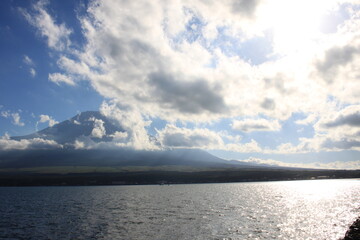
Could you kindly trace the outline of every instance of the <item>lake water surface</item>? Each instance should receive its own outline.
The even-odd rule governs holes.
[[[0,239],[318,239],[338,239],[343,237],[348,227],[360,214],[360,180],[315,180],[307,181],[269,182],[218,184],[198,184],[180,185],[118,186],[60,187],[0,187]]]

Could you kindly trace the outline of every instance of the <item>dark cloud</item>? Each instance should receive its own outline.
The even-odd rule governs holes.
[[[266,125],[260,124],[256,124],[256,123],[254,124],[243,124],[239,130],[246,132],[257,131],[265,131],[269,130],[269,127]]]
[[[196,114],[205,112],[218,113],[222,113],[227,111],[227,108],[221,95],[218,91],[218,87],[213,87],[209,85],[209,83],[203,80],[189,81],[179,81],[169,74],[160,72],[151,74],[150,73],[149,80],[152,86],[155,98],[163,107],[176,109],[184,113],[191,113]]]
[[[324,141],[321,146],[322,148],[333,149],[339,149],[346,150],[358,147],[360,147],[360,142],[355,140],[350,140],[346,139],[336,140],[328,139]]]
[[[161,142],[163,146],[170,147],[183,147],[187,148],[200,147],[205,147],[213,145],[218,146],[222,143],[221,138],[217,135],[211,132],[204,130],[193,130],[191,131],[187,129],[171,128],[166,128],[161,134]]]
[[[238,14],[242,14],[247,16],[248,17],[252,17],[257,7],[260,2],[260,0],[233,0],[231,5],[232,11],[233,13]]]
[[[281,127],[281,125],[276,121],[271,121],[264,119],[252,120],[254,119],[245,119],[247,120],[238,121],[234,121],[232,125],[232,127],[234,130],[246,132],[259,131],[276,131],[280,129]]]
[[[261,107],[268,110],[272,110],[275,109],[276,105],[273,99],[267,98],[266,97],[262,103],[261,102]]]
[[[332,121],[327,122],[322,125],[323,127],[330,128],[346,125],[353,127],[360,127],[360,112],[358,111],[359,112],[355,112],[348,115],[341,115],[336,118]]]
[[[101,42],[104,43],[102,50],[105,56],[111,56],[111,58],[117,61],[117,64],[122,67],[130,67],[136,66],[144,68],[148,67],[147,63],[151,63],[151,65],[156,65],[160,63],[159,60],[160,58],[158,52],[151,46],[146,42],[135,39],[131,39],[127,40],[120,37],[115,36],[111,34],[104,34],[101,39]]]
[[[286,88],[285,87],[285,82],[290,81],[287,76],[286,76],[283,74],[277,74],[273,77],[269,78],[264,78],[265,86],[268,90],[268,88],[272,88],[276,89],[279,93],[283,94],[287,94],[291,93],[291,90]]]
[[[164,136],[163,141],[162,143],[166,146],[173,147],[201,147],[206,146],[211,143],[211,139],[205,136],[201,135],[193,135],[189,136],[185,135],[182,133],[169,133]]]
[[[319,72],[323,77],[326,82],[331,83],[333,82],[333,78],[337,76],[338,69],[340,66],[344,66],[351,62],[353,60],[354,56],[360,52],[359,49],[352,46],[345,46],[341,47],[336,47],[329,49],[325,54],[325,58],[321,61],[316,62],[316,67]]]

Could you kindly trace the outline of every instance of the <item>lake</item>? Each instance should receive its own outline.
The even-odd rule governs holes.
[[[360,214],[360,180],[323,180],[243,183],[208,184],[168,185],[108,186],[55,187],[0,187],[0,239],[195,239],[338,239],[344,236],[347,229]]]

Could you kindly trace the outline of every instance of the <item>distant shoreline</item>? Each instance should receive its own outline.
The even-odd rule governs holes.
[[[217,170],[209,169],[206,171],[194,171],[190,172],[178,171],[135,171],[106,173],[98,172],[57,174],[53,173],[13,172],[0,172],[0,186],[74,186],[119,185],[141,185],[158,184],[162,185],[167,184],[183,184],[206,183],[252,182],[267,181],[311,180],[320,179],[355,179],[360,178],[360,170],[344,171],[346,170],[310,170],[306,171],[273,169],[269,170],[249,169],[219,169]]]

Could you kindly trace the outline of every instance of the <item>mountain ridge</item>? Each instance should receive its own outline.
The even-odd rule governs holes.
[[[360,171],[324,170],[289,168],[284,167],[242,162],[234,160],[225,160],[200,149],[189,149],[137,150],[127,147],[114,147],[117,145],[107,148],[83,148],[77,149],[74,143],[78,138],[87,138],[95,142],[111,142],[113,134],[118,132],[125,133],[124,129],[94,110],[76,115],[72,118],[29,135],[14,137],[10,139],[19,141],[37,138],[61,142],[61,147],[45,148],[33,148],[17,150],[0,150],[0,186],[33,186],[44,185],[48,186],[71,185],[92,185],[137,184],[191,183],[205,183],[253,181],[293,180],[325,178],[360,178]]]
[[[98,111],[87,111],[76,115],[69,119],[46,128],[34,133],[23,136],[11,137],[11,139],[16,140],[40,138],[47,140],[52,140],[62,145],[63,148],[14,150],[0,151],[0,168],[6,169],[15,168],[31,168],[60,166],[65,167],[72,166],[91,167],[138,166],[186,166],[198,168],[212,168],[216,167],[227,168],[256,168],[299,169],[262,164],[241,162],[236,160],[226,160],[215,156],[201,149],[182,148],[155,150],[136,150],[129,147],[117,147],[85,149],[78,149],[74,146],[74,142],[80,138],[89,138],[95,142],[112,142],[111,136],[119,132],[125,133],[125,130],[117,123],[103,115]],[[94,129],[100,130],[94,134]]]
[[[0,167],[5,168],[56,166],[127,166],[142,166],[181,165],[209,167],[219,166],[226,167],[237,164],[220,158],[200,149],[191,149],[183,148],[156,150],[137,150],[126,147],[110,147],[106,149],[97,148],[95,149],[76,149],[73,144],[78,138],[87,137],[96,142],[111,142],[113,134],[120,132],[125,133],[124,129],[113,121],[97,111],[85,111],[69,119],[31,134],[21,136],[11,137],[11,139],[16,140],[40,138],[47,140],[52,140],[63,145],[64,148],[44,149],[11,150],[0,153]],[[104,133],[102,137],[92,136],[97,122]]]
[[[118,132],[124,132],[124,129],[118,126],[112,121],[106,117],[98,111],[85,111],[87,112],[82,112],[69,119],[56,124],[55,125],[41,130],[34,133],[23,136],[15,136],[10,139],[17,140],[26,139],[41,138],[47,140],[53,140],[60,144],[68,144],[73,143],[77,138],[82,136],[91,137],[94,127],[96,120],[100,122],[104,127],[107,133],[105,137],[92,137],[91,139],[96,142],[97,141],[105,141],[107,142],[112,140],[112,138],[107,136]]]

